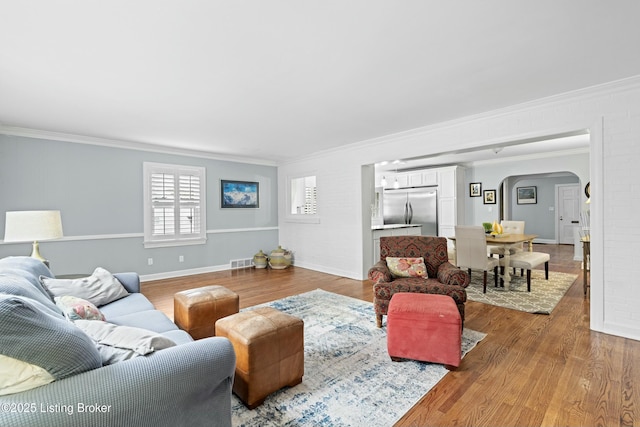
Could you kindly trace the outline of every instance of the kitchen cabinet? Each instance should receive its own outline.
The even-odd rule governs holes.
[[[427,169],[408,172],[398,172],[388,171],[376,177],[376,182],[380,183],[384,175],[387,185],[383,188],[394,188],[394,184],[397,179],[399,188],[410,187],[433,186],[438,186],[438,169]]]
[[[452,166],[437,169],[438,175],[438,235],[444,237],[451,237],[455,236],[455,225],[464,223],[464,168],[459,166]],[[450,240],[448,245],[453,246]]]
[[[407,183],[406,187],[435,186],[439,184],[437,179],[438,173],[436,169],[430,169],[428,170],[422,170],[403,173],[399,175],[398,181],[401,187],[405,186],[403,183]]]
[[[425,186],[434,186],[438,185],[438,171],[435,169],[429,169],[421,172],[422,181],[422,185]]]
[[[400,188],[407,187],[409,186],[409,174],[407,173],[397,173],[395,176],[394,181],[389,183],[391,188],[393,188],[395,184],[395,181],[397,181]]]

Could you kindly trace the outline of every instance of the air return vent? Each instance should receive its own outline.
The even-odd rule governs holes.
[[[237,269],[244,268],[253,267],[253,260],[252,258],[249,258],[245,259],[230,260],[231,269]]]

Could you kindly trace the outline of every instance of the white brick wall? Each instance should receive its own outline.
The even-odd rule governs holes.
[[[365,245],[370,245],[371,239],[363,210],[363,188],[369,192],[372,184],[361,178],[361,167],[377,161],[425,155],[450,150],[484,146],[503,142],[585,129],[592,130],[591,163],[592,201],[591,209],[592,231],[592,256],[591,329],[640,340],[640,283],[635,266],[640,250],[640,214],[640,112],[640,76],[632,79],[561,95],[489,113],[359,143],[334,151],[279,166],[279,223],[281,244],[295,251],[297,265],[359,279],[364,278],[367,262],[363,254]],[[287,223],[284,217],[287,176],[310,170],[316,171],[321,222],[317,224]]]

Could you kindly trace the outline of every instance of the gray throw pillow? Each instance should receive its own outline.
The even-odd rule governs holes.
[[[90,277],[74,279],[54,279],[43,276],[39,277],[42,283],[52,297],[67,296],[73,296],[84,299],[89,301],[98,307],[127,296],[128,293],[122,284],[108,271],[98,266]]]
[[[44,369],[57,379],[61,379],[70,376],[102,366],[100,355],[93,341],[77,327],[63,317],[50,314],[44,306],[36,301],[29,298],[12,295],[0,294],[0,354],[38,366]]]
[[[76,326],[86,333],[90,338],[96,342],[104,365],[111,364],[135,357],[147,355],[155,351],[175,346],[175,342],[161,335],[151,331],[140,328],[121,325],[117,325],[103,321],[95,320],[85,320],[81,319],[75,321]]]

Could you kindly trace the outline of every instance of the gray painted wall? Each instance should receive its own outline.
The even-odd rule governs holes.
[[[556,206],[555,187],[558,184],[580,183],[576,175],[566,177],[533,177],[509,179],[510,207],[511,214],[509,219],[525,221],[525,232],[531,234],[537,234],[539,239],[548,240],[556,240],[556,214],[555,210]],[[527,187],[535,185],[537,194],[537,203],[517,205],[517,187]],[[553,210],[549,209],[553,206]]]
[[[149,275],[215,267],[220,270],[233,259],[251,258],[259,249],[270,251],[278,246],[277,183],[277,171],[276,167],[77,143],[0,135],[0,240],[4,235],[4,212],[16,210],[60,209],[65,239],[40,243],[42,254],[50,260],[54,274],[90,273],[98,265],[113,271],[135,271],[142,275]],[[207,219],[208,240],[205,245],[147,249],[143,248],[143,161],[200,166],[206,167]],[[260,182],[260,209],[220,209],[220,182],[221,178]],[[0,245],[0,257],[12,255],[28,255],[31,251],[31,244],[4,244]],[[153,266],[148,265],[147,258],[153,258]],[[184,256],[184,263],[177,262],[180,255]]]
[[[564,155],[558,154],[551,157],[539,158],[526,158],[510,161],[500,161],[477,164],[473,167],[466,169],[465,220],[466,225],[479,225],[483,222],[492,222],[499,219],[499,204],[491,205],[484,205],[481,197],[469,197],[468,190],[470,182],[481,182],[483,190],[498,189],[503,180],[509,178],[509,187],[518,186],[534,185],[538,186],[538,202],[533,209],[527,209],[533,205],[516,205],[515,196],[512,196],[513,204],[508,219],[518,220],[520,215],[527,215],[526,232],[539,235],[541,239],[555,240],[555,212],[549,212],[549,206],[554,206],[555,183],[579,182],[582,189],[590,179],[589,166],[590,153],[586,153],[568,153]],[[546,179],[543,174],[554,174],[560,172],[564,172],[572,174],[576,177],[568,179],[559,177]],[[519,181],[519,177],[529,176],[539,175],[541,182],[525,181]],[[581,200],[583,207],[587,197],[581,191]],[[528,216],[535,211],[538,216]]]

